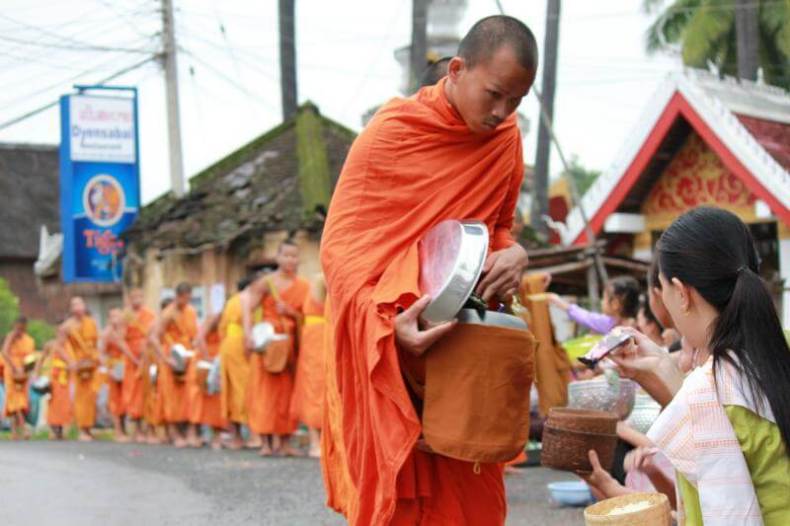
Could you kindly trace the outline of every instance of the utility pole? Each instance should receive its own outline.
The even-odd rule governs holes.
[[[553,109],[555,93],[558,49],[560,6],[560,0],[547,0],[546,27],[544,42],[544,52],[542,86],[542,111],[547,122],[540,120],[535,166],[535,174],[531,212],[531,225],[540,235],[547,236],[548,228],[543,219],[543,215],[548,215],[548,190],[551,137],[549,128],[553,121]]]
[[[180,125],[180,118],[178,84],[177,53],[173,7],[173,0],[162,0],[163,35],[163,63],[165,71],[169,154],[171,186],[172,192],[179,197],[185,194],[185,188]]]
[[[739,79],[757,80],[759,50],[759,25],[758,14],[759,4],[753,0],[737,0],[735,7],[736,37],[737,71]]]
[[[279,32],[281,87],[281,93],[283,120],[287,120],[297,113],[297,86],[295,40],[295,0],[279,0]]]
[[[429,0],[412,0],[412,37],[410,51],[409,93],[413,93],[417,91],[421,74],[426,65],[427,43],[427,12]]]

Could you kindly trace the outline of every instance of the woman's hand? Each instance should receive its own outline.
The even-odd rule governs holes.
[[[647,336],[632,328],[623,328],[623,330],[632,336],[633,341],[607,357],[615,363],[621,376],[632,379],[638,383],[658,402],[663,406],[668,405],[683,383],[683,375],[667,352],[656,344]]]
[[[627,453],[624,459],[624,469],[628,472],[635,470],[641,471],[648,475],[654,473],[657,469],[654,463],[654,457],[660,451],[655,447],[639,447]]]
[[[592,473],[576,473],[589,485],[594,497],[598,500],[602,500],[629,493],[629,490],[623,486],[613,478],[609,472],[602,468],[597,454],[593,449],[588,452],[590,463],[593,469]]]

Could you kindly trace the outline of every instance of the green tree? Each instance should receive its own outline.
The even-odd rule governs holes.
[[[19,317],[19,301],[10,288],[6,280],[0,277],[0,342],[11,329],[14,322]]]
[[[657,16],[646,35],[646,46],[649,53],[679,48],[684,64],[691,67],[706,68],[711,64],[715,65],[721,75],[737,76],[736,0],[674,0],[669,3],[665,0],[642,0],[646,11]],[[758,31],[759,35],[758,60],[765,83],[790,89],[790,0],[751,0],[758,5]]]
[[[20,313],[19,306],[19,300],[10,288],[6,280],[0,277],[0,344],[5,336],[11,329],[15,320],[19,317]],[[35,341],[37,349],[41,349],[46,341],[54,338],[56,332],[55,327],[42,320],[33,319],[28,321],[28,332]]]
[[[600,171],[585,168],[580,162],[576,156],[572,156],[567,172],[564,172],[563,175],[570,174],[576,185],[580,197],[583,196],[601,173]]]

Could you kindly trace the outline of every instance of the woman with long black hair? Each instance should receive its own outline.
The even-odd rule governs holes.
[[[635,332],[635,345],[613,358],[627,375],[632,376],[666,407],[647,435],[676,467],[681,525],[786,525],[790,523],[790,352],[773,301],[759,274],[759,260],[750,231],[737,216],[721,209],[702,207],[683,214],[662,236],[657,247],[663,301],[677,329],[695,350],[694,371],[685,378],[672,361],[645,336]]]

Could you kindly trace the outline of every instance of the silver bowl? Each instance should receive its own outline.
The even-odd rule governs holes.
[[[175,363],[172,370],[178,374],[185,373],[187,368],[188,360],[194,356],[194,352],[185,348],[182,344],[174,344],[171,348],[171,357]]]
[[[114,364],[110,372],[110,375],[113,381],[118,382],[122,382],[124,378],[125,366],[124,362],[120,361]]]
[[[150,383],[153,385],[156,385],[158,377],[158,368],[156,364],[151,364],[149,367],[148,371]]]
[[[261,322],[252,327],[252,337],[254,346],[252,351],[261,353],[265,351],[267,346],[272,342],[285,340],[289,336],[282,334],[276,333],[274,326],[268,322]]]
[[[50,392],[51,388],[51,383],[49,377],[45,376],[38,376],[31,384],[31,388],[38,393],[42,394]]]
[[[634,429],[644,434],[646,434],[654,422],[657,418],[661,411],[661,407],[659,403],[654,400],[651,396],[645,393],[637,393],[633,410],[626,421],[627,424]]]
[[[459,323],[495,326],[524,330],[528,328],[526,322],[520,317],[509,314],[492,311],[486,311],[484,317],[481,318],[479,313],[474,309],[461,309],[456,318]]]
[[[211,368],[208,375],[207,380],[207,390],[209,394],[216,394],[220,392],[221,379],[220,376],[221,368],[220,357],[217,355],[211,363]]]
[[[420,274],[420,288],[422,293],[433,298],[422,314],[423,321],[430,323],[442,323],[454,319],[473,291],[481,275],[488,249],[489,237],[486,225],[479,221],[444,220],[428,231],[419,244]]]
[[[626,419],[634,408],[636,385],[633,381],[626,379],[618,379],[610,382],[606,377],[602,376],[593,379],[571,382],[568,386],[568,408],[605,411],[617,414],[620,420]]]

